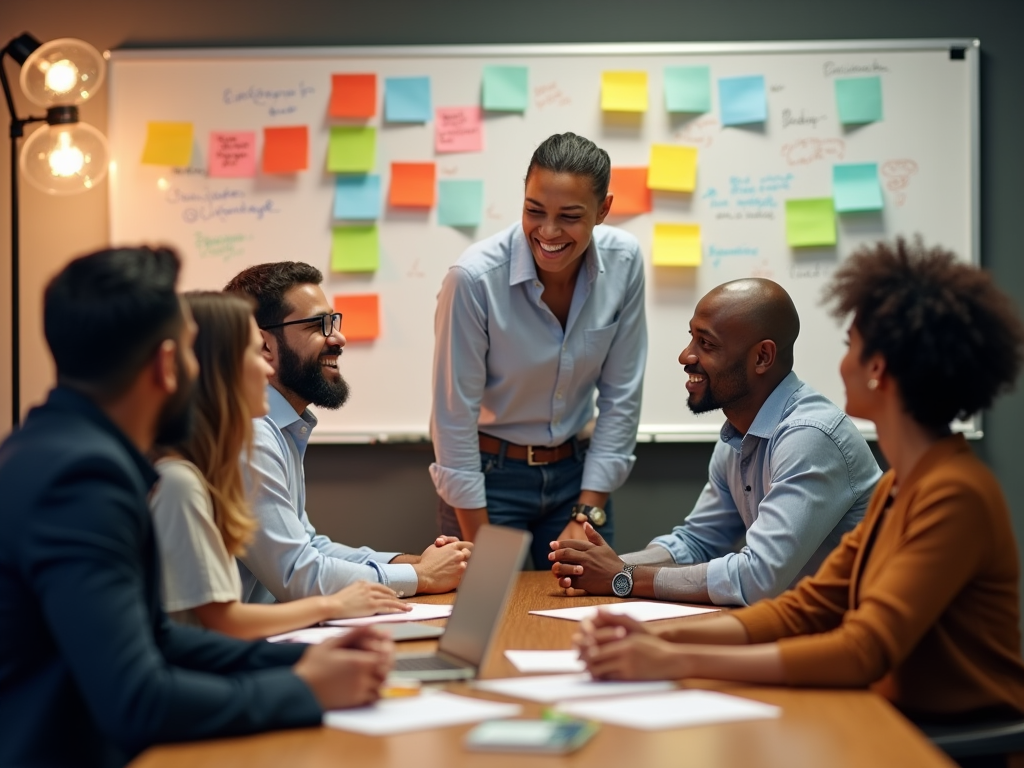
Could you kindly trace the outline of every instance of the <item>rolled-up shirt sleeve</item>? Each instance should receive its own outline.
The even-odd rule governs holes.
[[[474,509],[487,507],[484,479],[481,469],[477,427],[481,401],[486,381],[486,362],[488,350],[487,322],[483,296],[476,295],[473,281],[466,271],[457,266],[450,268],[442,284],[435,317],[434,389],[430,429],[437,461],[430,466],[430,473],[439,496],[447,503],[456,508]]]

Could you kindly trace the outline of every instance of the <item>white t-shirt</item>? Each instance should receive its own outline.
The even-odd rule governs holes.
[[[172,619],[181,623],[202,626],[192,608],[210,603],[238,601],[241,597],[241,582],[235,558],[229,554],[214,520],[213,504],[199,469],[189,461],[177,459],[161,459],[155,466],[161,478],[150,500],[161,560],[163,607]]]

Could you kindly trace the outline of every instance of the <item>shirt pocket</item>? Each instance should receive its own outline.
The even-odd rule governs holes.
[[[618,328],[619,321],[617,320],[609,325],[602,328],[584,330],[584,354],[588,369],[595,366],[599,369],[603,364]]]

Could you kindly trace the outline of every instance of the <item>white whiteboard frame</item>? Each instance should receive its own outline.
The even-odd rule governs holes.
[[[507,44],[479,45],[356,46],[302,47],[125,49],[109,51],[110,60],[178,60],[196,58],[220,59],[276,57],[330,57],[363,58],[514,56],[549,55],[564,56],[627,55],[802,53],[886,51],[906,51],[964,49],[969,83],[970,166],[971,252],[965,256],[974,266],[981,266],[980,191],[980,40],[975,38],[931,38],[919,39],[687,43]],[[647,425],[637,434],[637,442],[712,442],[719,438],[718,425]],[[322,432],[312,435],[311,442],[326,443],[406,442],[429,441],[429,436],[421,433],[401,434],[352,435]],[[982,416],[979,412],[968,422],[952,425],[969,439],[983,438]],[[862,434],[869,440],[878,439],[873,423],[855,420]],[[113,189],[108,185],[112,204]]]

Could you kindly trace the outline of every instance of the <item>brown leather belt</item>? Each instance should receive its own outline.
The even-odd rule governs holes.
[[[570,439],[564,443],[555,447],[532,446],[525,446],[506,442],[505,457],[514,460],[525,460],[530,466],[539,466],[557,462],[575,455],[574,439]],[[494,454],[499,454],[503,441],[495,437],[479,433],[479,445],[482,452]],[[585,448],[588,441],[576,441],[580,449]]]

